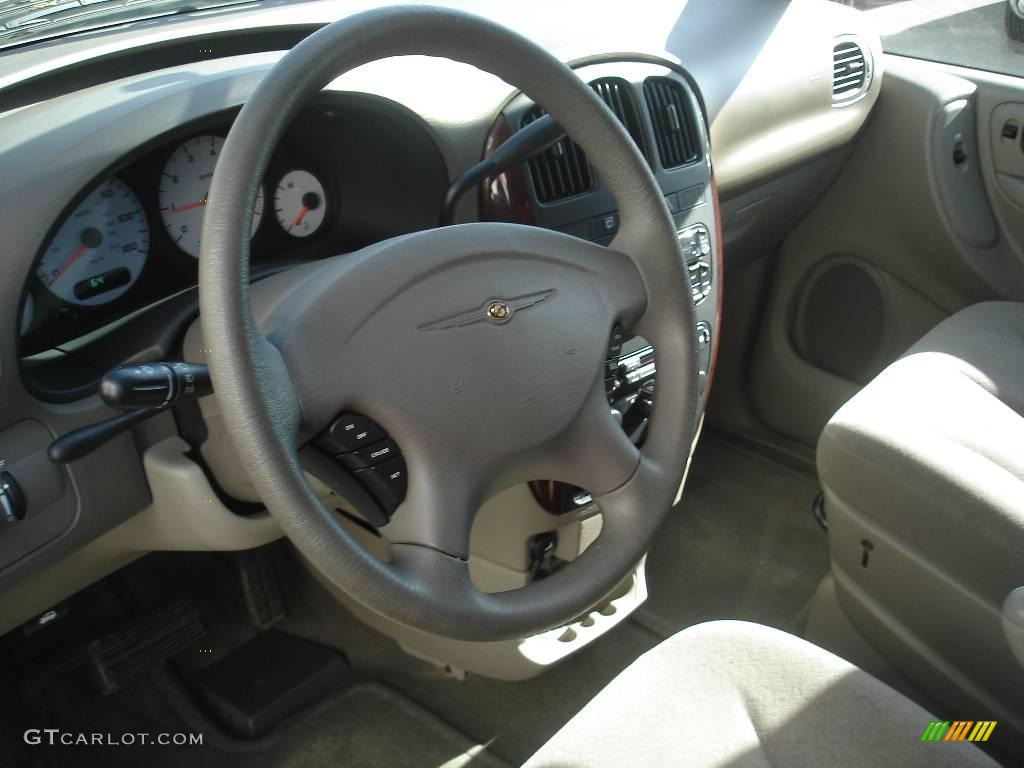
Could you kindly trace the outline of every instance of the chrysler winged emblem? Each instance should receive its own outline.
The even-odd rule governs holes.
[[[420,331],[438,331],[467,326],[482,322],[489,322],[493,324],[504,324],[510,322],[516,312],[530,308],[556,295],[556,289],[547,290],[506,299],[492,298],[485,301],[478,307],[428,323],[418,326]]]

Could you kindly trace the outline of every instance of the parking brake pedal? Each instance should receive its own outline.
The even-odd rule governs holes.
[[[87,650],[90,667],[102,693],[111,694],[136,677],[170,658],[207,634],[197,607],[190,597],[183,597],[160,609],[141,615],[115,631],[105,634],[90,643]]]

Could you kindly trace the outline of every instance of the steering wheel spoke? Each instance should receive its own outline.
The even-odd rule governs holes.
[[[457,465],[433,461],[427,456],[419,454],[410,459],[408,488],[406,498],[396,510],[387,529],[387,535],[392,544],[415,545],[432,549],[454,558],[464,560],[468,558],[470,533],[477,512],[485,499],[481,471],[469,462]]]
[[[585,405],[569,428],[553,443],[548,452],[550,477],[581,487],[595,497],[611,492],[627,483],[636,471],[641,459],[640,452],[623,431],[607,400],[603,380],[599,377],[592,388]]]
[[[633,328],[649,310],[650,298],[646,283],[636,268],[636,259],[631,241],[619,236],[605,250],[617,256],[611,268],[607,269],[608,300],[614,314],[620,323],[627,328]],[[615,261],[627,263],[633,267],[632,274],[622,268],[621,263],[615,265]]]

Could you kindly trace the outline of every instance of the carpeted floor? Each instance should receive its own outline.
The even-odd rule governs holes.
[[[320,584],[306,576],[290,579],[289,601],[291,614],[280,627],[285,631],[345,650],[357,679],[378,680],[398,690],[429,709],[467,735],[472,741],[488,745],[488,751],[513,765],[520,765],[626,666],[657,643],[660,638],[639,625],[628,621],[566,662],[527,682],[506,682],[470,675],[461,681],[445,675],[440,669],[407,655],[393,640],[364,625],[336,603]],[[413,763],[428,768],[426,761]]]
[[[348,766],[402,768],[487,768],[521,764],[621,670],[664,637],[697,622],[718,618],[745,618],[798,632],[801,610],[828,568],[825,537],[814,522],[809,508],[817,489],[814,479],[722,438],[706,435],[694,460],[683,503],[672,514],[648,560],[649,602],[637,615],[576,656],[535,680],[516,684],[471,676],[461,682],[402,652],[395,643],[351,617],[293,558],[283,557],[280,570],[291,615],[277,628],[343,651],[351,665],[356,683],[282,725],[262,746],[209,742],[204,748],[104,749],[95,755],[106,765],[204,768],[217,765],[264,768]],[[81,664],[52,663],[24,679],[24,715],[41,725],[87,732],[194,731],[195,720],[160,681],[143,679],[112,696],[100,697],[82,674]],[[120,585],[130,581],[135,604],[157,600],[169,581],[196,597],[211,634],[207,644],[227,652],[253,634],[226,586],[232,579],[223,557],[209,554],[152,555],[121,577]],[[94,764],[83,749],[53,750],[16,746],[36,766]],[[179,668],[189,673],[187,653],[179,661]]]
[[[707,620],[727,618],[748,620],[799,633],[802,628],[801,613],[829,566],[826,536],[813,519],[811,508],[819,486],[814,478],[716,435],[706,435],[695,455],[682,501],[672,513],[649,556],[647,569],[650,597],[635,619],[662,636]]]

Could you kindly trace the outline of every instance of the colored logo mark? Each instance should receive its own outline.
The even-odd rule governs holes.
[[[921,742],[954,741],[960,741],[983,742],[988,741],[997,723],[996,721],[934,721],[929,723],[921,737]]]

